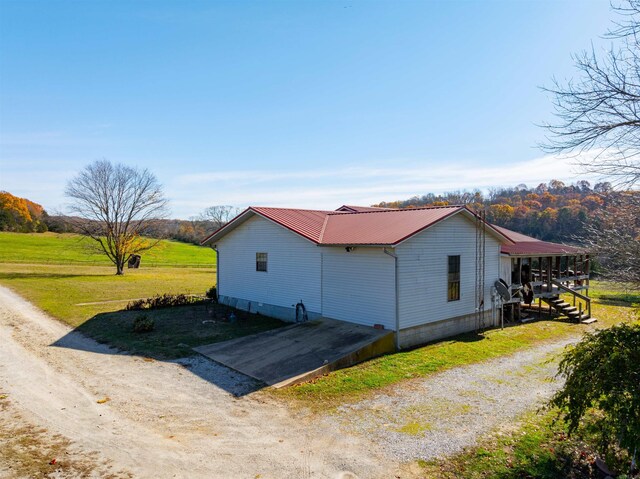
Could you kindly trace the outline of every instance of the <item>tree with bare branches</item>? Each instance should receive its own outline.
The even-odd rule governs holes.
[[[214,229],[217,229],[225,225],[241,212],[241,208],[225,205],[217,205],[215,206],[211,206],[205,209],[200,215],[198,219],[204,221],[211,223]]]
[[[167,202],[161,186],[154,175],[147,170],[140,170],[103,160],[98,160],[84,168],[77,176],[68,182],[64,195],[72,200],[69,209],[74,226],[86,236],[94,240],[100,250],[116,265],[116,275],[124,275],[124,266],[131,256],[150,249],[157,244],[159,240],[150,240],[144,236],[155,220],[165,217],[167,210]]]
[[[582,171],[597,174],[609,180],[615,189],[600,193],[604,207],[586,226],[586,235],[582,238],[599,258],[605,275],[612,279],[640,286],[640,199],[637,189],[640,184],[640,0],[625,0],[623,4],[613,5],[617,20],[606,35],[614,45],[600,58],[594,49],[574,57],[579,78],[564,85],[557,81],[546,91],[552,94],[557,122],[545,125],[549,135],[543,147],[547,152],[575,154]]]
[[[564,84],[554,79],[553,87],[544,89],[552,95],[557,122],[544,125],[549,134],[545,143],[541,145],[546,152],[575,154],[578,162],[586,172],[592,172],[608,178],[615,186],[629,189],[640,182],[640,0],[626,0],[624,4],[612,6],[619,19],[605,36],[615,42],[609,51],[600,56],[593,50],[574,56],[575,65],[580,75],[578,79]],[[589,151],[590,155],[580,155]]]

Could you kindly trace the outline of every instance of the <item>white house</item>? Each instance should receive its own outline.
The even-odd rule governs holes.
[[[495,319],[493,285],[500,277],[502,248],[519,244],[509,237],[509,232],[485,223],[464,206],[435,207],[401,210],[344,206],[335,211],[250,207],[203,241],[218,251],[217,286],[219,302],[239,308],[291,321],[324,317],[395,331],[397,347],[402,348],[476,329],[480,320],[488,327]],[[483,262],[478,260],[479,228],[484,246]],[[478,282],[478,273],[483,275],[484,281]],[[478,291],[477,284],[483,285],[483,292]]]

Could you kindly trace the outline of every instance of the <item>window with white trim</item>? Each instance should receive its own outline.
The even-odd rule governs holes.
[[[265,272],[267,272],[267,270],[268,254],[265,252],[260,252],[256,253],[256,271]]]

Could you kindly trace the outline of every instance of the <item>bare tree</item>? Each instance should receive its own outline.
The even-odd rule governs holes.
[[[605,196],[606,203],[584,227],[586,234],[580,238],[598,258],[602,275],[607,279],[628,284],[630,287],[640,288],[640,228],[640,192],[631,191],[622,193],[616,193]]]
[[[124,274],[124,266],[131,256],[150,249],[157,244],[159,240],[150,240],[144,237],[154,220],[165,217],[167,202],[161,186],[154,175],[147,170],[140,170],[103,160],[99,160],[87,166],[74,178],[68,182],[65,192],[66,196],[73,200],[69,208],[71,214],[78,218],[74,222],[79,231],[97,242],[99,249],[115,264],[118,276]]]
[[[634,188],[640,184],[640,0],[625,0],[623,4],[612,6],[618,20],[606,35],[614,44],[600,58],[594,48],[574,57],[579,78],[564,85],[554,80],[554,87],[545,90],[553,95],[557,123],[545,125],[549,135],[543,147],[547,152],[575,154],[583,171],[600,175],[612,182],[598,183],[593,189],[605,200],[605,206],[585,227],[586,235],[580,239],[587,243],[600,260],[606,277],[640,286],[640,197]]]
[[[578,80],[562,84],[555,79],[553,87],[544,89],[553,96],[557,123],[544,125],[549,133],[547,140],[541,147],[549,153],[574,153],[585,172],[592,172],[608,178],[616,186],[631,188],[640,181],[640,0],[626,0],[624,6],[613,6],[614,10],[622,20],[614,23],[615,27],[605,36],[617,43],[599,59],[595,49],[573,57],[580,76]],[[581,159],[580,154],[591,150],[595,155],[589,155]]]
[[[241,212],[240,208],[227,205],[219,205],[206,208],[199,216],[199,220],[210,222],[215,229],[217,229],[225,225]]]

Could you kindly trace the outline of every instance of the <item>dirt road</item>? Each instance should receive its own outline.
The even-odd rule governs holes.
[[[354,477],[344,472],[351,471],[361,478],[394,477],[394,465],[378,448],[357,435],[344,434],[337,429],[291,412],[284,405],[241,394],[253,387],[249,379],[204,359],[197,358],[174,362],[159,362],[119,353],[71,331],[68,327],[52,319],[8,289],[0,287],[0,391],[9,403],[0,412],[0,435],[19,427],[9,422],[20,420],[26,428],[45,428],[45,437],[59,435],[70,443],[67,460],[83,459],[89,462],[90,475],[150,478],[327,478]],[[11,458],[0,457],[0,476],[13,477]],[[60,471],[56,477],[65,477]]]

